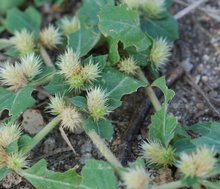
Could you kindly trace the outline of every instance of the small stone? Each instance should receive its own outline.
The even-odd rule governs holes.
[[[199,110],[203,110],[204,108],[204,104],[200,102],[201,103],[197,103],[196,106]]]
[[[207,76],[202,76],[202,78],[201,79],[204,84],[207,84],[209,79]]]
[[[52,152],[55,148],[56,147],[55,140],[54,138],[50,137],[48,138],[47,138],[43,144],[43,151],[45,154],[48,153]]]
[[[92,150],[92,144],[89,142],[87,142],[81,146],[81,152],[82,154],[86,153],[90,153]]]
[[[1,183],[3,187],[7,189],[12,188],[12,187],[17,185],[22,181],[22,177],[15,173],[16,172],[12,172],[10,173],[3,179],[2,183]]]
[[[41,114],[41,112],[37,110],[33,109],[30,109],[26,110],[23,114],[23,116],[22,125],[25,131],[32,135],[34,135],[38,133],[38,132],[44,128],[45,124],[43,117]]]
[[[80,159],[80,163],[83,165],[87,163],[86,162],[90,159],[91,159],[91,154],[89,153],[85,153],[87,154],[83,154]]]
[[[193,67],[192,63],[191,63],[189,58],[185,59],[184,62],[183,60],[181,64],[186,72],[190,72],[191,71]]]

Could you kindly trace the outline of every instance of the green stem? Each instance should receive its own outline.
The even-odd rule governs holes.
[[[147,95],[148,95],[149,98],[152,103],[155,110],[158,111],[161,109],[161,105],[157,97],[149,83],[149,82],[145,76],[142,70],[140,69],[138,73],[138,78],[147,84],[147,86],[145,90]]]
[[[183,187],[186,187],[187,185],[181,182],[183,181],[180,180],[178,181],[176,181],[164,184],[158,186],[154,186],[150,189],[175,189]]]
[[[98,149],[100,152],[111,165],[116,168],[121,167],[122,167],[121,163],[119,161],[111,151],[106,145],[103,140],[104,139],[101,139],[99,135],[93,130],[88,132],[87,133],[87,134]]]
[[[23,148],[22,151],[25,155],[26,154],[34,148],[48,133],[60,122],[60,118],[58,117],[56,117],[51,121],[36,135],[35,136],[32,140],[31,144]]]
[[[37,80],[32,82],[33,83],[29,83],[34,87],[37,87],[43,85],[44,85],[50,82],[54,75],[54,72],[52,73],[51,74]]]

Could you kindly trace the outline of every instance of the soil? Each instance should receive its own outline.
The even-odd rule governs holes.
[[[170,62],[165,68],[161,70],[162,74],[166,75],[175,67],[181,65],[186,69],[192,70],[188,73],[196,85],[200,87],[214,107],[220,112],[220,26],[220,22],[209,16],[202,10],[197,9],[179,20],[180,39],[175,43],[172,57]],[[74,154],[61,137],[59,128],[48,135],[31,153],[29,157],[30,165],[42,158],[46,159],[48,163],[48,168],[52,170],[64,171],[74,167],[79,171],[89,158],[103,159],[91,142],[84,133],[76,135],[74,134],[68,134],[68,137],[77,154]],[[186,76],[184,76],[171,87],[176,94],[170,105],[169,112],[178,117],[179,122],[184,125],[190,125],[194,123],[205,121],[210,121],[214,120],[219,121],[219,116],[210,106],[196,88],[191,85]],[[112,150],[115,154],[132,115],[138,106],[143,103],[145,96],[140,89],[138,92],[123,98],[123,105],[108,117],[113,121],[115,132],[114,137],[108,143]],[[134,160],[140,153],[140,144],[147,135],[147,127],[149,124],[151,114],[147,115],[140,132],[132,143],[132,150],[130,156],[128,157],[129,161]],[[22,189],[29,189],[34,188],[23,179],[18,185],[12,184],[12,186],[7,188]],[[213,7],[220,10],[220,1],[213,0],[209,0],[199,8]],[[173,15],[186,7],[175,2],[171,10]],[[165,180],[170,180],[171,176],[166,177],[162,174]],[[188,0],[184,2],[192,3],[197,0]],[[47,21],[53,20],[54,16],[48,17]],[[15,180],[13,176],[7,180]],[[54,17],[59,17],[59,13]],[[164,171],[168,174],[167,170]],[[6,188],[1,186],[0,188]],[[4,186],[7,184],[3,183]]]

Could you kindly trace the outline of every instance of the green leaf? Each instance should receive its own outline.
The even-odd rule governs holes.
[[[31,95],[33,90],[35,90],[31,87],[27,86],[28,87],[25,87],[16,92],[12,92],[5,89],[1,87],[0,90],[0,112],[1,112],[6,109],[9,110],[9,115],[12,115],[11,120],[11,121],[15,121],[25,110],[33,105],[34,105],[35,101]]]
[[[68,46],[74,50],[80,57],[85,55],[96,45],[100,38],[100,33],[97,31],[91,28],[87,28],[81,27],[81,29],[80,30],[69,35],[68,40]]]
[[[118,39],[114,39],[110,37],[108,40],[109,50],[109,59],[112,64],[114,64],[120,61],[120,56],[118,50]]]
[[[85,97],[81,96],[74,96],[76,97],[72,97],[70,100],[70,101],[74,106],[78,107],[84,111],[87,111],[87,102]]]
[[[159,140],[166,146],[168,146],[169,142],[174,138],[174,132],[177,124],[177,120],[175,117],[167,115],[167,110],[164,104],[161,109],[162,110],[157,111],[151,118],[151,123],[149,127],[150,128],[149,131],[150,139],[153,140]]]
[[[210,127],[210,129],[209,133],[197,138],[191,140],[194,145],[199,146],[204,146],[204,145],[210,148],[214,147],[214,148],[219,154],[220,150],[220,140],[219,142],[220,134],[220,123],[216,122],[213,122]]]
[[[206,180],[203,180],[202,184],[207,188],[205,189],[219,189],[220,187],[220,181],[215,182],[211,182]]]
[[[121,6],[106,6],[100,11],[99,16],[99,28],[105,37],[114,39],[114,41],[110,43],[110,52],[111,52],[110,56],[111,58],[115,56],[118,58],[117,55],[118,56],[116,52],[117,46],[117,44],[120,40],[123,44],[125,49],[132,46],[135,47],[136,51],[138,52],[142,51],[147,50],[151,43],[151,42],[147,36],[142,31],[141,32],[138,12],[133,10],[129,10],[125,7]],[[114,54],[111,53],[114,52]]]
[[[7,11],[7,15],[5,23],[5,25],[7,29],[10,33],[14,33],[15,31],[19,31],[25,28],[26,29],[31,32],[35,32],[34,33],[36,37],[39,33],[41,21],[41,16],[37,10],[32,7],[30,7],[24,12],[22,12],[16,8],[11,9]]]
[[[69,90],[69,86],[65,81],[65,80],[61,75],[57,74],[55,74],[53,78],[49,84],[43,87],[47,90],[46,91],[50,93],[50,94],[54,94],[53,95],[58,93],[62,95],[68,91]]]
[[[79,185],[81,181],[81,177],[74,171],[76,170],[71,169],[63,173],[58,172],[54,172],[47,169],[47,164],[45,160],[41,160],[38,162],[30,168],[29,169],[20,171],[19,173],[27,180],[37,189],[61,189],[59,188],[71,189],[78,188]]]
[[[183,152],[189,153],[195,150],[196,146],[193,144],[189,138],[184,138],[182,139],[181,139],[177,141],[173,144],[174,150],[175,148],[175,153],[177,154],[181,154]]]
[[[179,38],[178,31],[178,27],[177,22],[174,18],[174,17],[167,13],[167,16],[160,19],[153,19],[145,15],[141,17],[141,27],[144,32],[146,32],[155,38],[164,37],[171,41],[174,41],[178,39]]]
[[[5,30],[5,27],[0,25],[0,33],[2,33]],[[1,46],[0,46],[0,49],[1,49]],[[2,45],[0,44],[0,45]]]
[[[82,7],[78,10],[77,15],[81,21],[83,21],[89,26],[93,26],[93,27],[97,25],[98,23],[98,13],[101,7],[107,4],[114,5],[114,0],[84,0],[83,3]]]
[[[28,135],[24,134],[26,135],[22,135],[19,139],[18,142],[19,152],[23,147],[23,149],[31,144],[29,143],[32,143],[33,139],[33,138]]]
[[[11,170],[4,167],[5,168],[1,168],[0,171],[0,183],[7,175],[8,174],[12,171]]]
[[[168,88],[166,85],[166,81],[164,76],[162,77],[161,77],[156,80],[152,83],[152,86],[158,87],[163,93],[164,94],[165,102],[163,102],[167,105],[170,100],[174,97],[175,93],[173,90],[169,89]]]
[[[82,184],[80,185],[80,189],[117,189],[117,182],[116,177],[115,177],[113,168],[107,163],[103,161],[91,160],[89,160],[83,168],[82,171]]]
[[[35,5],[40,6],[41,6],[45,4],[50,4],[51,2],[51,0],[34,0]]]
[[[137,89],[141,87],[145,87],[146,85],[144,82],[137,80],[122,73],[115,69],[111,68],[106,68],[103,72],[102,79],[97,83],[95,84],[106,90],[109,100],[109,105],[112,109],[112,110],[120,106],[121,104],[121,99],[124,95],[133,93],[133,92],[137,91]]]
[[[212,128],[211,129],[212,122],[206,122],[202,123],[198,123],[194,124],[189,127],[185,127],[185,129],[189,130],[201,135],[205,135],[209,133],[210,132]]]
[[[103,119],[96,122],[91,118],[89,118],[85,121],[84,126],[84,128],[86,132],[90,132],[91,130],[95,130],[97,134],[103,138],[108,139],[110,139],[111,138],[113,133],[113,129],[111,121],[107,120],[108,119]]]
[[[33,25],[34,28],[39,29],[41,25],[41,15],[38,11],[38,10],[31,6],[30,6],[25,10],[25,14],[29,19]]]
[[[92,56],[92,55],[90,56],[83,61],[83,64],[86,65],[90,63],[98,65],[100,71],[101,71],[106,67],[107,59],[107,55]]]
[[[0,9],[0,14],[5,14],[7,10],[11,8],[20,6],[21,5],[26,1],[24,0],[0,0],[0,6],[1,4]]]
[[[154,81],[152,85],[157,87],[163,92],[165,100],[160,110],[155,113],[151,118],[151,122],[149,132],[150,138],[153,140],[159,140],[166,146],[168,146],[169,142],[174,138],[174,132],[176,128],[177,124],[177,120],[175,117],[171,116],[169,116],[167,112],[168,102],[173,98],[175,94],[174,91],[170,90],[166,85],[165,77],[161,77]]]

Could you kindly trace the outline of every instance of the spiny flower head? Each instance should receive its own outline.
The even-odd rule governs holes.
[[[216,158],[215,157],[216,153],[215,153],[213,148],[210,149],[206,147],[202,147],[204,148],[197,148],[196,153],[193,154],[193,159],[197,161],[195,161],[196,171],[196,175],[199,177],[205,177],[211,172],[212,172],[217,162]]]
[[[96,87],[88,91],[87,92],[87,103],[88,109],[91,115],[95,121],[97,121],[101,119],[106,115],[109,113],[109,109],[107,105],[107,96],[104,90],[103,91],[100,87]]]
[[[209,176],[209,175],[214,169],[217,162],[216,158],[215,157],[216,153],[214,152],[213,148],[201,147],[194,152],[190,154],[183,153],[180,157],[180,160],[177,166],[182,173],[187,177],[196,177],[205,178]]]
[[[74,53],[72,49],[68,48],[64,54],[59,56],[58,60],[57,65],[58,66],[60,70],[59,72],[65,76],[67,78],[69,78],[74,75],[75,75],[82,71],[81,70],[82,68],[81,63],[78,56]]]
[[[77,110],[77,109],[71,106],[67,106],[69,107],[65,107],[62,111],[59,116],[60,116],[61,120],[62,127],[74,133],[76,131],[82,128],[83,122],[82,116]]]
[[[61,114],[61,113],[66,106],[66,104],[63,98],[64,97],[58,96],[60,95],[55,95],[55,97],[50,98],[50,102],[47,108],[48,109],[49,109],[51,114],[53,115],[57,115]]]
[[[4,124],[0,126],[0,146],[1,146],[5,148],[11,144],[13,142],[19,139],[21,135],[22,131],[21,127],[20,126],[16,124],[8,125],[6,124]]]
[[[151,17],[155,18],[159,17],[160,14],[165,11],[165,0],[142,0],[142,4],[143,8],[148,14]]]
[[[134,8],[138,8],[140,5],[142,0],[122,0],[122,3],[127,5],[129,7],[127,8],[133,9]]]
[[[11,43],[14,45],[17,50],[22,56],[28,54],[26,53],[30,53],[34,51],[35,46],[33,38],[33,34],[28,32],[26,29],[24,29],[19,32],[20,31],[16,31],[14,36],[10,39]]]
[[[1,169],[7,166],[8,158],[8,156],[4,148],[0,146],[0,169]]]
[[[63,29],[65,35],[68,35],[75,32],[80,29],[80,22],[78,18],[79,17],[74,16],[72,19],[69,19],[65,17],[65,18],[61,20],[62,25],[62,29]]]
[[[41,68],[40,68],[42,63],[39,57],[34,55],[33,53],[31,54],[30,54],[22,58],[21,59],[21,69],[23,73],[29,81],[30,80],[31,80],[41,72]]]
[[[127,189],[148,189],[149,179],[148,175],[144,169],[145,168],[138,167],[131,169],[130,167],[127,172],[123,173],[122,178]]]
[[[156,164],[166,166],[171,165],[174,163],[175,159],[175,155],[174,150],[170,147],[166,147],[168,148],[163,147],[161,143],[154,141],[151,141],[147,142],[149,143],[145,142],[142,144],[143,154],[144,158],[151,164]]]
[[[99,73],[100,75],[99,66],[96,64],[92,64],[90,61],[90,63],[84,66],[82,70],[84,78],[86,82],[90,83],[94,81],[99,77],[100,77]]]
[[[129,58],[122,60],[118,65],[120,71],[124,72],[129,75],[135,75],[139,67],[138,67],[136,62],[135,62],[133,58]]]
[[[13,170],[18,171],[23,168],[27,167],[27,163],[26,158],[23,154],[19,152],[16,152],[8,156],[7,166],[8,168]]]
[[[33,54],[29,54],[21,58],[21,63],[17,63],[17,62],[13,65],[9,63],[5,63],[5,67],[0,70],[0,77],[2,84],[8,86],[10,90],[15,90],[15,91],[23,87],[37,75],[41,72],[40,67],[41,63],[40,59]]]
[[[40,43],[45,47],[49,49],[52,49],[58,47],[56,46],[62,43],[62,41],[61,33],[59,33],[58,29],[53,26],[54,25],[49,25],[48,27],[43,29],[40,33]]]
[[[4,66],[4,68],[1,68],[0,73],[0,79],[2,83],[2,84],[7,86],[9,90],[17,91],[19,89],[25,86],[28,81],[27,80],[27,79],[23,73],[21,66],[20,67],[19,63],[15,63],[15,65],[13,65],[8,62],[6,62]]]
[[[171,46],[165,39],[161,38],[154,40],[152,48],[150,52],[150,60],[154,63],[157,68],[159,68],[165,64],[166,64],[171,54]]]
[[[77,91],[83,88],[85,80],[84,76],[82,72],[81,72],[76,75],[74,75],[67,79],[67,83],[70,85],[70,89],[75,89]]]

